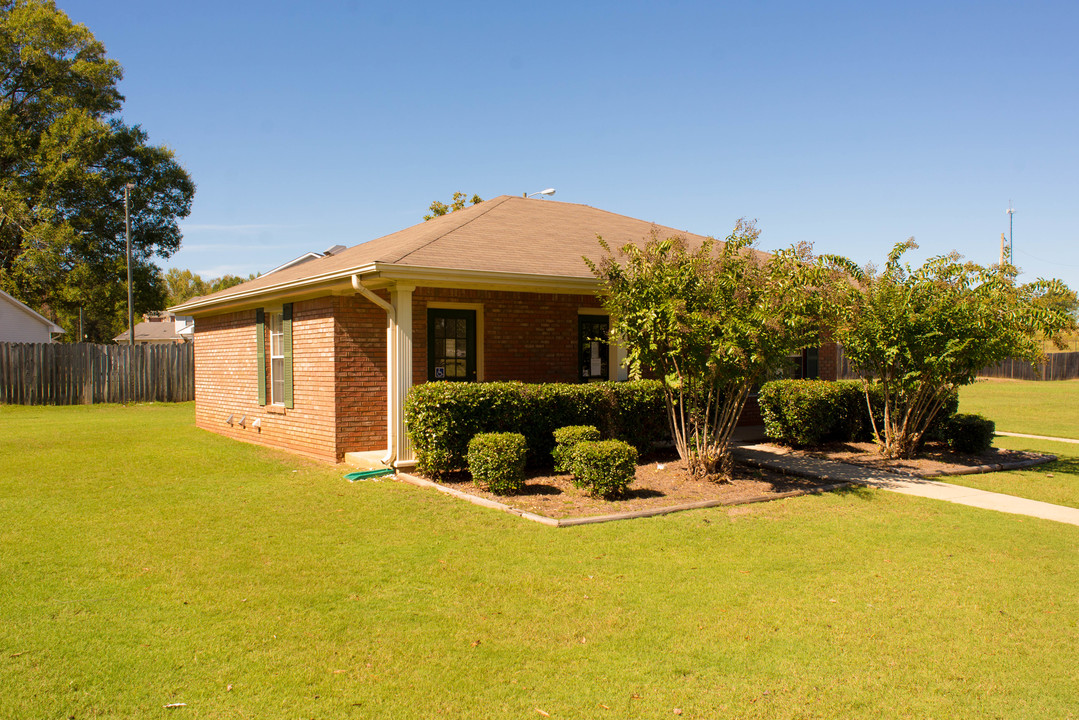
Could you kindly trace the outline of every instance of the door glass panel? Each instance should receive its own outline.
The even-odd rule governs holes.
[[[442,309],[428,308],[428,380],[472,381],[476,379],[476,310]]]

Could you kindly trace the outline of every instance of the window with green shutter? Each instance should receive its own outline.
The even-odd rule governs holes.
[[[256,310],[256,320],[258,339],[258,369],[259,401],[260,405],[266,405],[268,396],[270,404],[293,408],[293,399],[292,304],[285,304],[280,312],[266,312],[262,309]]]

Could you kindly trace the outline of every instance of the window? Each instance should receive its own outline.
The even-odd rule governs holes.
[[[796,352],[789,357],[788,369],[786,373],[787,377],[794,379],[819,379],[819,348],[815,347],[808,347]]]
[[[282,305],[281,311],[266,312],[263,308],[256,309],[257,371],[258,401],[260,405],[266,405],[269,398],[270,404],[293,408],[292,347],[292,303]]]
[[[270,403],[278,405],[284,404],[284,345],[282,313],[275,313],[267,314],[267,329],[269,334],[270,358]]]
[[[609,317],[599,315],[579,315],[579,363],[580,373],[579,378],[581,382],[590,382],[605,381],[609,379]]]

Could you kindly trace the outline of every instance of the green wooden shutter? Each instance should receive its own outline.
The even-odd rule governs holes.
[[[266,369],[266,350],[265,317],[264,310],[259,307],[256,311],[257,353],[257,369],[258,401],[261,406],[266,405],[267,386]]]
[[[292,311],[294,306],[290,303],[283,304],[282,313],[283,369],[282,373],[283,385],[283,400],[286,408],[293,408],[293,351],[292,328]]]

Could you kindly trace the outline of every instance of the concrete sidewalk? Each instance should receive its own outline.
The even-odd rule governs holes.
[[[735,456],[740,460],[763,467],[801,476],[819,478],[835,482],[848,482],[904,494],[936,499],[970,506],[1051,520],[1079,526],[1079,509],[1067,507],[935,481],[911,477],[834,461],[783,453],[781,448],[765,444],[757,444],[732,448]]]
[[[1067,443],[1079,444],[1079,439],[1066,438],[1028,434],[1010,432],[996,431],[995,434],[999,436],[1014,437],[1044,440]]]

